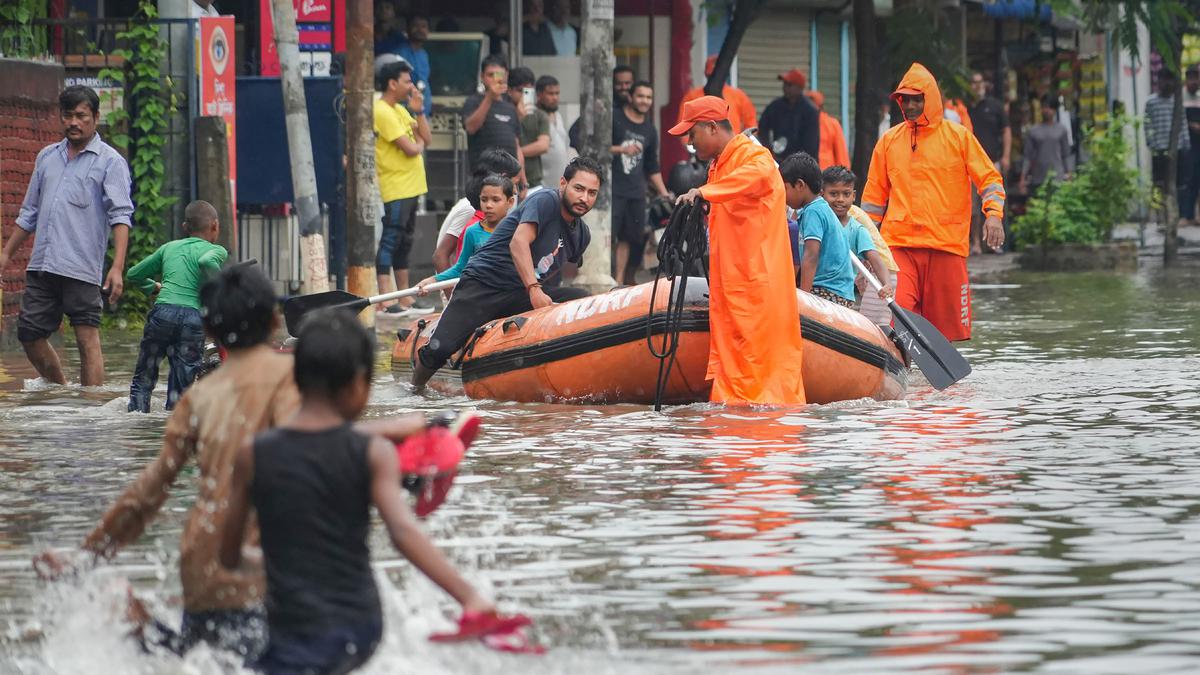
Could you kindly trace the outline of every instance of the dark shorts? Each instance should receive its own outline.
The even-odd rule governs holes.
[[[102,302],[99,285],[43,271],[27,271],[18,324],[18,338],[23,344],[46,338],[58,330],[64,314],[68,317],[72,326],[86,326],[99,327],[101,318]]]
[[[295,634],[275,627],[271,628],[267,650],[254,665],[254,669],[269,675],[305,675],[309,673],[340,675],[351,672],[366,663],[378,647],[382,634],[382,622],[375,621],[356,626],[346,626],[329,629],[317,634]]]
[[[263,608],[237,609],[197,612],[184,610],[180,630],[176,631],[157,620],[147,627],[142,638],[146,647],[164,647],[181,656],[201,642],[213,648],[237,654],[247,664],[255,663],[267,647],[268,629],[266,612]]]
[[[612,214],[613,232],[616,240],[636,245],[643,245],[646,239],[647,209],[645,197],[634,198],[614,196]]]

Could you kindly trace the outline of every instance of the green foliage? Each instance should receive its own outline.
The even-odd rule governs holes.
[[[0,55],[19,58],[32,58],[46,53],[48,49],[47,31],[44,26],[32,26],[33,19],[46,18],[47,0],[3,0],[0,4]]]
[[[1163,57],[1164,65],[1178,74],[1181,54],[1181,35],[1200,26],[1200,0],[1049,0],[1052,8],[1056,12],[1076,16],[1082,20],[1088,29],[1095,31],[1111,30],[1122,48],[1136,60],[1141,58],[1138,36],[1139,26],[1146,26],[1153,48]]]
[[[901,6],[897,3],[894,13],[884,24],[887,48],[883,73],[887,79],[883,84],[889,88],[897,84],[914,61],[926,66],[937,79],[944,98],[965,98],[969,91],[969,74],[961,61],[960,45],[952,39],[944,25],[938,26],[938,3],[927,0],[918,0]]]
[[[1060,183],[1047,180],[1030,200],[1025,214],[1015,220],[1012,227],[1013,234],[1024,244],[1099,243],[1109,241],[1114,227],[1125,219],[1137,194],[1137,171],[1127,165],[1132,151],[1126,137],[1126,128],[1131,122],[1126,118],[1116,118],[1105,129],[1093,128],[1087,131],[1088,160],[1071,180]]]
[[[124,68],[105,68],[98,74],[124,84],[126,105],[109,113],[106,120],[112,132],[108,139],[116,146],[126,150],[133,178],[136,227],[131,229],[127,261],[127,267],[153,253],[166,239],[170,230],[168,217],[175,198],[166,195],[166,169],[164,161],[169,116],[178,104],[169,79],[162,74],[161,65],[165,60],[167,45],[154,21],[157,17],[156,4],[151,0],[140,0],[137,13],[126,29],[116,35],[122,47],[112,53],[125,59]],[[150,299],[138,289],[128,287],[119,309],[121,317],[142,318],[152,303]]]

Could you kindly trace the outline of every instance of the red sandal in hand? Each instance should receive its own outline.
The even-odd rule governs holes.
[[[493,612],[465,612],[459,621],[458,631],[451,633],[439,633],[430,636],[430,640],[436,642],[460,642],[472,639],[479,639],[488,648],[511,653],[536,654],[545,654],[545,647],[532,644],[523,629],[532,625],[532,621],[522,614],[503,616]]]

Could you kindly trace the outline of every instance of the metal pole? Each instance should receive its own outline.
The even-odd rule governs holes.
[[[377,283],[374,268],[376,250],[375,225],[379,218],[379,195],[375,159],[373,129],[373,0],[351,0],[347,4],[347,47],[345,69],[347,153],[348,157],[346,183],[347,220],[346,227],[348,291],[365,298],[377,294]],[[374,323],[374,304],[361,315],[369,326]]]
[[[582,42],[580,51],[582,71],[581,90],[581,153],[598,161],[604,173],[603,184],[593,209],[584,219],[591,231],[591,242],[582,267],[574,283],[595,292],[610,290],[616,283],[612,276],[611,259],[611,182],[612,106],[611,75],[615,62],[613,47],[614,14],[612,0],[584,0],[582,4]]]
[[[818,25],[819,13],[814,13],[811,18],[810,23],[810,62],[809,85],[809,90],[817,90],[819,87],[818,70],[819,52],[819,46]]]
[[[849,30],[850,25],[848,20],[842,20],[840,24],[840,114],[843,130],[849,130],[850,149],[853,153],[853,144],[857,141],[850,122],[850,34]]]
[[[299,220],[301,239],[302,284],[305,294],[329,291],[328,265],[316,185],[314,164],[308,120],[305,94],[299,60],[298,37],[295,10],[291,0],[272,0],[271,8],[281,72],[281,81],[293,190],[293,201]]]
[[[520,65],[521,57],[523,48],[522,39],[522,27],[523,13],[522,0],[510,0],[510,24],[509,47],[509,67],[511,68]],[[582,0],[585,4],[590,0]]]

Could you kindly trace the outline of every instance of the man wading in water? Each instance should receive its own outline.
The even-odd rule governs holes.
[[[784,184],[770,152],[743,135],[734,135],[728,116],[728,104],[718,97],[705,96],[683,105],[681,122],[670,130],[671,135],[686,136],[701,160],[713,160],[706,185],[683,194],[677,202],[691,205],[701,198],[709,201],[710,289],[710,353],[706,378],[714,381],[710,400],[730,404],[802,404],[806,402],[801,372],[802,347],[798,306],[788,234]]]
[[[1002,178],[975,136],[961,125],[943,123],[943,100],[933,75],[923,66],[914,62],[892,97],[904,112],[905,122],[890,129],[878,142],[873,153],[861,207],[879,227],[899,267],[895,299],[900,306],[924,316],[951,341],[971,339],[970,293],[966,261],[969,250],[971,214],[971,182],[977,185],[986,217],[983,234],[985,243],[997,251],[1004,243],[1003,217],[1005,194]]]

